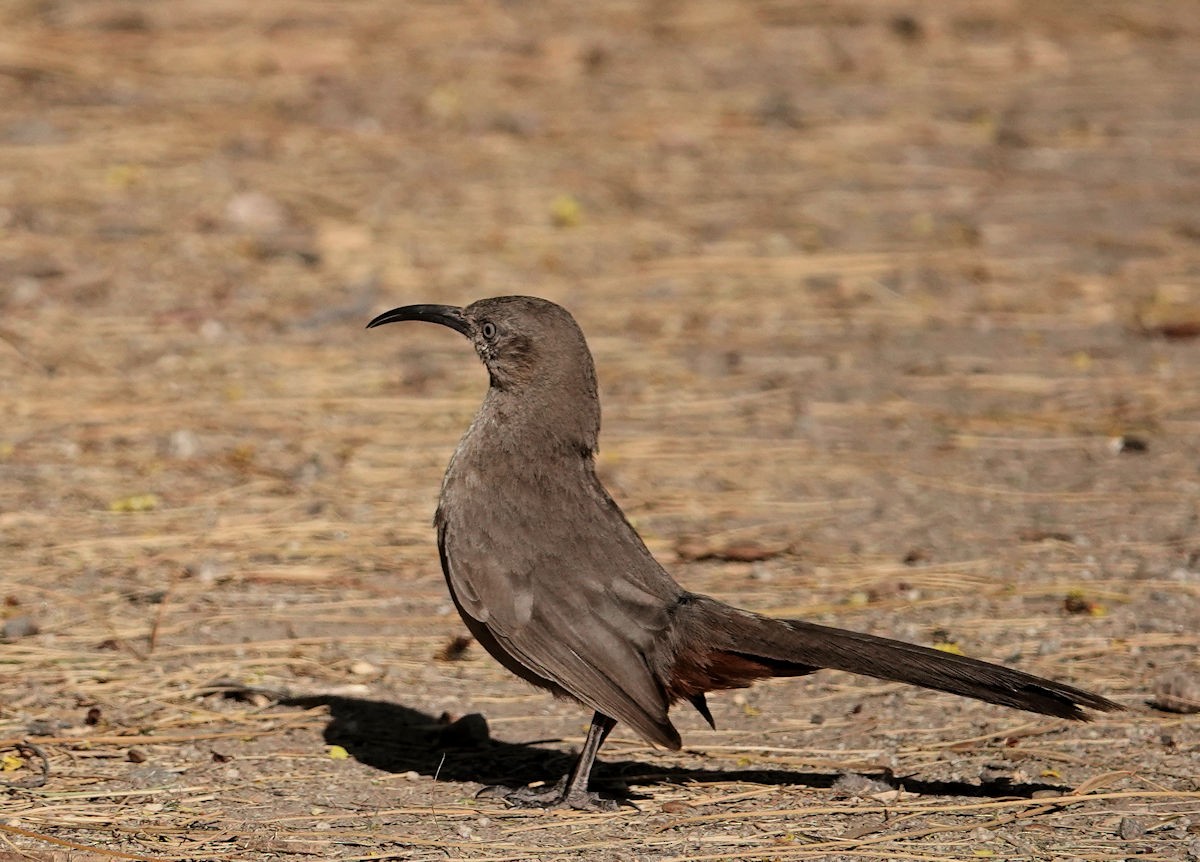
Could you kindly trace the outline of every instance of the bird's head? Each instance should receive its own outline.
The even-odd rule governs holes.
[[[479,300],[463,308],[445,305],[422,304],[399,307],[378,315],[368,325],[368,329],[388,323],[412,320],[436,323],[453,329],[469,338],[489,373],[492,392],[500,396],[517,398],[531,411],[547,411],[564,421],[570,413],[586,425],[595,429],[589,436],[593,438],[600,424],[594,364],[582,332],[570,313],[555,303],[535,297],[506,296]]]

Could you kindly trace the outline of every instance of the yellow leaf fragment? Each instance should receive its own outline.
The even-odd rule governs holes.
[[[159,501],[155,494],[139,494],[112,500],[109,504],[109,510],[113,512],[139,512],[150,511],[158,507]]]
[[[960,646],[955,642],[943,641],[932,644],[934,649],[944,652],[957,655],[964,655],[964,654]]]
[[[143,176],[143,171],[139,166],[130,164],[116,164],[109,167],[105,174],[105,183],[113,189],[124,190],[131,188],[139,183]]]
[[[576,198],[567,194],[563,194],[554,199],[551,205],[551,220],[554,225],[560,227],[574,227],[579,225],[582,219],[582,207]]]

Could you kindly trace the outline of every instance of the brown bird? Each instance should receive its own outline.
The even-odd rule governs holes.
[[[571,773],[550,791],[512,790],[506,797],[510,804],[609,807],[613,804],[588,791],[589,774],[600,746],[617,722],[625,722],[651,743],[678,750],[682,741],[667,712],[676,701],[689,701],[711,725],[706,692],[744,687],[765,677],[798,676],[829,668],[920,686],[1052,716],[1086,720],[1080,706],[1107,711],[1122,707],[1096,694],[983,661],[871,635],[801,621],[765,617],[684,589],[659,565],[594,473],[601,416],[593,360],[580,328],[564,308],[541,298],[514,296],[480,300],[464,308],[441,305],[412,305],[386,311],[367,326],[417,319],[450,327],[470,339],[490,376],[489,392],[447,467],[435,520],[442,566],[452,599],[470,632],[500,664],[523,679],[595,710],[585,744]]]

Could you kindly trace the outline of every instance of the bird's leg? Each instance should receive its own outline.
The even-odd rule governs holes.
[[[588,792],[590,773],[600,748],[616,724],[616,720],[596,711],[593,716],[583,748],[563,787],[561,804],[578,809],[589,809],[603,806],[608,800],[604,800],[597,794]]]
[[[618,803],[587,790],[590,774],[600,747],[616,724],[616,720],[599,712],[595,712],[583,747],[577,760],[570,773],[550,788],[535,790],[526,787],[510,790],[499,788],[486,788],[483,794],[500,796],[508,804],[515,807],[566,807],[582,810],[616,810]]]

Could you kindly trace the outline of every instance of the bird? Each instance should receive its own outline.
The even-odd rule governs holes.
[[[499,664],[522,679],[593,710],[586,740],[569,774],[550,788],[509,788],[502,797],[509,805],[609,810],[618,803],[588,789],[596,753],[619,721],[653,744],[678,751],[682,740],[668,713],[674,703],[688,702],[714,727],[706,693],[745,687],[763,678],[801,676],[826,668],[924,687],[1013,708],[1069,719],[1088,720],[1083,708],[1109,712],[1123,707],[1101,695],[978,659],[859,632],[758,614],[685,589],[660,565],[595,473],[601,414],[595,365],[582,331],[566,308],[531,295],[483,298],[464,307],[436,304],[406,305],[378,314],[367,328],[405,321],[422,321],[448,327],[469,339],[488,373],[489,386],[478,411],[452,455],[442,483],[434,521],[441,565],[452,601],[471,635]]]

